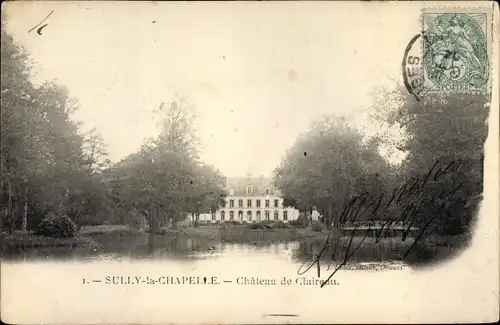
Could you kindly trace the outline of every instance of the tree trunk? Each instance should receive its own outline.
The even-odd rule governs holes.
[[[10,233],[12,233],[14,229],[15,220],[14,215],[13,200],[12,185],[9,181],[8,188],[8,204],[7,211],[8,229]]]
[[[3,207],[2,206],[0,213],[0,232],[3,231],[4,227],[4,222],[7,211],[7,209]]]
[[[6,190],[5,192],[4,175],[5,177],[4,170],[4,143],[3,141],[4,137],[1,131],[0,134],[0,202],[1,206],[0,217],[0,230],[1,232],[4,228],[4,222],[5,220],[8,212],[4,205],[6,196],[5,195]]]
[[[194,227],[198,227],[199,223],[199,217],[200,213],[198,212],[197,211],[194,215]]]
[[[177,229],[177,214],[176,212],[172,212],[171,217],[171,229]]]
[[[153,205],[150,207],[150,211],[148,221],[150,228],[150,232],[155,233],[160,233],[161,231],[161,229],[158,218],[158,208]]]
[[[327,229],[331,229],[332,227],[331,222],[332,224],[331,205],[329,199],[323,199],[321,203],[322,203],[322,205],[323,223]]]
[[[24,183],[24,204],[22,217],[21,222],[21,229],[23,232],[27,232],[27,227],[28,203],[28,186],[26,180]]]
[[[330,230],[331,228],[332,230],[332,220],[331,216],[328,212],[324,219],[324,223],[326,227],[326,229]]]

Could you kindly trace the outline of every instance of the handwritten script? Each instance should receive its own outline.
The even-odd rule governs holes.
[[[47,24],[42,25],[42,23],[46,21],[52,14],[54,11],[53,9],[43,20],[28,31],[29,34],[31,32],[38,27],[37,32],[38,35],[42,35],[41,31],[43,31],[41,30],[47,26]],[[40,27],[38,26],[43,25]]]
[[[391,231],[395,229],[395,225],[402,226],[401,240],[406,241],[410,233],[417,232],[414,240],[404,254],[403,259],[407,257],[410,252],[434,222],[438,216],[442,216],[444,212],[448,207],[448,203],[453,195],[464,185],[463,181],[449,189],[441,189],[437,191],[433,191],[431,196],[423,195],[429,183],[435,181],[459,170],[462,160],[454,160],[441,168],[439,159],[428,172],[393,190],[389,197],[383,193],[375,197],[369,193],[364,193],[353,198],[343,209],[338,219],[340,225],[351,225],[352,233],[349,237],[341,262],[321,285],[321,287],[325,286],[328,282],[354,255],[365,241],[369,234],[374,234],[376,244],[388,235]],[[316,266],[318,279],[321,275],[320,268],[320,259],[325,255],[327,246],[333,245],[332,261],[338,260],[340,249],[338,242],[331,242],[331,233],[329,233],[321,250],[314,257],[312,262],[308,266],[309,261],[301,265],[297,273],[301,276]],[[372,223],[368,223],[368,227],[359,228],[358,220],[381,220],[380,215],[386,213],[390,207],[395,205],[399,206],[397,220],[380,221],[377,228],[372,227]],[[356,230],[366,230],[357,245],[353,245]],[[431,211],[424,211],[426,206],[431,205],[435,208]]]

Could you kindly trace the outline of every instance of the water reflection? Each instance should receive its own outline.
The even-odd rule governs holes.
[[[298,243],[298,248],[293,251],[292,258],[298,261],[315,261],[319,255],[321,261],[334,264],[340,264],[349,256],[347,262],[351,264],[359,263],[388,262],[396,262],[414,265],[424,264],[429,261],[435,259],[440,252],[437,248],[433,249],[418,242],[416,244],[414,238],[408,238],[404,241],[400,238],[392,237],[380,239],[379,241],[372,237],[356,237],[352,238],[346,237],[321,240],[305,241]]]
[[[275,258],[282,258],[298,263],[302,263],[315,258],[326,244],[325,249],[322,254],[322,260],[330,262],[341,262],[349,249],[349,238],[333,239],[326,243],[322,240],[310,240],[289,242],[285,241],[266,245],[229,243],[219,241],[193,238],[181,233],[175,237],[162,236],[150,234],[137,235],[116,233],[110,233],[91,236],[101,245],[97,248],[65,248],[61,247],[47,248],[35,248],[2,252],[2,258],[20,260],[60,260],[64,259],[94,261],[158,260],[216,259],[222,256],[235,255],[252,257],[266,255]],[[394,238],[387,238],[377,243],[370,238],[360,243],[361,238],[354,238],[349,252],[359,245],[354,255],[349,259],[350,263],[392,261],[402,261],[405,253],[413,243],[411,239],[403,242]],[[433,257],[431,253],[416,245],[405,261],[409,261],[427,256]]]
[[[80,248],[50,247],[22,249],[12,249],[2,253],[2,258],[18,260],[44,260],[48,259],[61,260],[115,260],[119,261],[128,260],[157,259],[195,259],[216,258],[222,254],[251,255],[259,254],[272,255],[283,254],[290,257],[290,249],[298,249],[299,242],[284,242],[266,245],[228,243],[215,240],[197,239],[181,234],[175,237],[171,237],[148,234],[135,235],[129,234],[111,233],[113,234],[99,234],[91,236],[101,245],[96,248]]]

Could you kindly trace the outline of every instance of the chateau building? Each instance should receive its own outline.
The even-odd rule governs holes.
[[[244,222],[275,221],[280,221],[287,222],[298,219],[299,211],[293,207],[284,207],[282,195],[274,185],[273,180],[269,178],[260,177],[256,178],[248,177],[244,178],[227,178],[227,182],[226,187],[228,191],[225,205],[216,211],[200,215],[200,221],[211,222],[237,221]]]

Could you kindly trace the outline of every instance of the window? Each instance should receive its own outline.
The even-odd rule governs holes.
[[[230,208],[233,208],[234,206],[234,201],[232,198],[230,201]]]
[[[214,210],[212,213],[212,220],[215,221],[216,219],[216,213]]]
[[[284,211],[283,214],[283,220],[285,220],[286,222],[288,215],[288,211]]]
[[[256,206],[258,207],[262,206],[260,204],[260,200],[258,200],[260,199],[256,200]]]
[[[251,195],[253,194],[253,190],[252,185],[248,185],[246,189],[246,191],[247,195]]]
[[[278,208],[279,206],[279,200],[275,199],[274,202],[274,207]]]
[[[234,211],[230,211],[230,220],[234,220]]]
[[[221,211],[221,220],[224,221],[225,219],[225,211]]]
[[[257,221],[260,221],[261,219],[261,212],[259,211],[257,211],[256,214]]]
[[[239,210],[241,211],[238,211],[238,217],[240,221],[243,220],[243,211]]]
[[[247,201],[247,207],[250,208],[252,207],[252,201],[253,200],[249,199]]]
[[[270,212],[266,210],[265,213],[265,218],[268,222],[270,219]]]
[[[223,200],[221,205],[223,208],[226,207],[227,202],[225,201],[227,200]]]
[[[278,220],[279,218],[279,212],[278,211],[274,211],[274,220]]]
[[[270,205],[270,200],[265,200],[265,207],[269,207]]]
[[[251,221],[252,219],[252,211],[247,211],[247,217],[248,221]]]
[[[243,199],[239,199],[238,202],[238,207],[242,208],[243,206]]]
[[[265,196],[270,195],[270,189],[266,188],[265,191],[265,195],[267,195]]]

